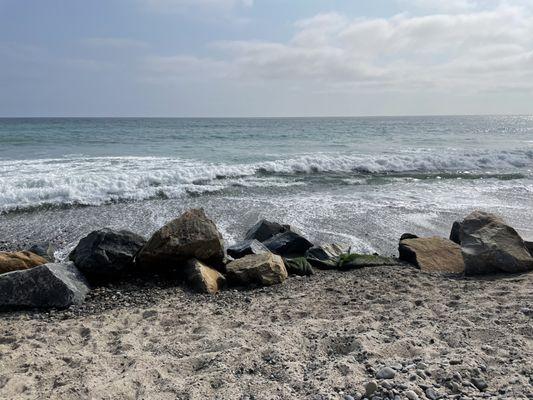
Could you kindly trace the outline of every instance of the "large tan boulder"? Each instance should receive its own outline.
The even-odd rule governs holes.
[[[463,256],[465,264],[465,274],[472,275],[500,272],[517,273],[533,271],[533,257],[528,249],[526,244],[515,229],[506,224],[504,220],[493,214],[480,211],[475,211],[467,216],[460,224],[459,233]]]
[[[263,254],[257,254],[249,255],[231,262],[226,266],[227,270],[227,277],[230,282],[237,285],[257,285],[268,286],[280,283],[287,278],[288,274],[282,259],[280,256],[268,252]]]
[[[192,258],[205,262],[210,265],[218,265],[222,263],[224,256],[224,250],[222,237],[214,223],[206,215],[202,209],[192,209],[187,211],[178,218],[171,221],[157,231],[153,235],[136,256],[136,262],[143,268],[174,268]]]
[[[399,246],[400,259],[408,262],[417,266],[423,271],[428,272],[463,273],[465,268],[460,246],[448,239],[437,237],[431,237],[427,238],[412,238],[401,240]]]
[[[47,263],[48,261],[42,257],[28,251],[22,251],[18,252],[0,252],[0,274],[1,274],[13,271],[29,269]]]
[[[221,273],[214,269],[207,266],[198,260],[192,259],[187,263],[187,267],[185,272],[188,285],[194,290],[201,293],[206,293],[213,294],[217,293],[225,286],[226,278]]]

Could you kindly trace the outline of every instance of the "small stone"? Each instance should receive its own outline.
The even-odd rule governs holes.
[[[419,398],[417,394],[414,391],[410,390],[409,390],[404,393],[404,394],[407,399],[412,400],[419,400]]]
[[[472,378],[471,381],[476,388],[481,391],[484,391],[488,386],[488,384],[481,378]]]
[[[345,395],[343,398],[345,399],[343,400],[355,400],[353,396],[349,395]]]
[[[438,399],[438,395],[436,391],[432,388],[427,388],[425,391],[426,397],[431,400],[435,400]]]
[[[379,379],[394,379],[396,373],[393,369],[389,367],[384,367],[386,368],[382,368],[377,374],[376,377]]]
[[[365,393],[367,397],[369,397],[378,390],[378,385],[376,381],[369,381],[365,386]]]

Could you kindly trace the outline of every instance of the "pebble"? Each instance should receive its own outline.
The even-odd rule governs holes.
[[[481,378],[472,378],[471,381],[476,388],[481,391],[485,390],[488,386],[488,384]]]
[[[417,394],[414,391],[410,390],[409,390],[404,393],[404,394],[407,399],[412,400],[419,400],[419,398]]]
[[[381,379],[394,379],[396,373],[393,369],[389,367],[384,367],[386,368],[383,368],[377,373],[376,378]]]
[[[365,393],[367,397],[369,397],[378,390],[378,385],[376,381],[369,381],[365,386]]]
[[[426,397],[431,400],[435,400],[439,397],[435,390],[431,388],[427,388],[425,391]]]

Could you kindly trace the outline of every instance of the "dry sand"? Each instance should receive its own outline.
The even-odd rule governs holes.
[[[533,399],[533,274],[482,279],[465,279],[426,274],[412,268],[399,266],[367,269],[345,272],[320,272],[309,278],[291,278],[282,285],[249,291],[228,290],[216,296],[196,295],[181,287],[158,282],[132,283],[96,289],[84,305],[65,311],[0,313],[0,399],[342,399],[364,393],[366,383],[376,379],[382,392],[399,393],[402,400],[409,389],[421,399],[432,398],[432,390],[444,398]],[[375,375],[384,365],[397,369],[395,379],[377,380]],[[485,381],[488,387],[483,393],[471,384],[472,377]]]

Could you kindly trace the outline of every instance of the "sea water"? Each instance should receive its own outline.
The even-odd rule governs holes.
[[[229,243],[239,240],[245,229],[259,218],[268,218],[295,225],[313,240],[320,242],[340,242],[360,251],[379,251],[393,254],[400,234],[406,232],[447,236],[451,222],[476,208],[495,212],[508,219],[526,238],[533,238],[533,116],[487,116],[441,117],[305,118],[197,119],[0,119],[0,240],[13,247],[22,240],[54,240],[66,252],[79,238],[93,229],[105,226],[130,229],[147,235],[188,207],[204,207],[220,227]]]

